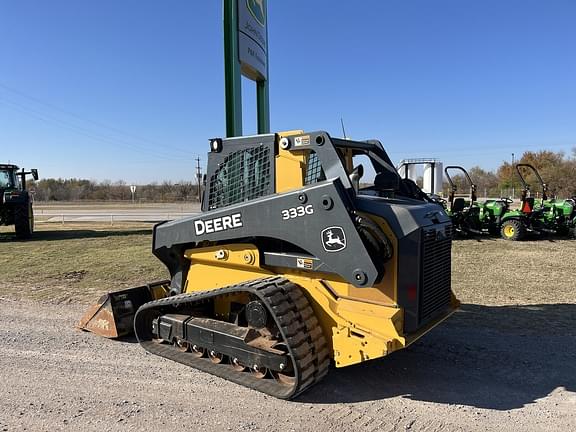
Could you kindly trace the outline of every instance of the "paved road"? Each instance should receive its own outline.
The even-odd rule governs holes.
[[[198,214],[200,210],[198,205],[187,205],[168,204],[164,205],[145,206],[133,205],[135,206],[93,205],[35,206],[35,216],[38,221],[47,222],[109,222],[130,221],[159,222],[165,220],[173,220]]]

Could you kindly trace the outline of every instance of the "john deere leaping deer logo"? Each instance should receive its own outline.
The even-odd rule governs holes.
[[[346,239],[344,231],[341,227],[334,226],[324,229],[321,233],[322,242],[324,249],[328,252],[337,252],[343,250],[346,246]]]
[[[251,14],[258,23],[263,27],[265,26],[265,3],[264,5],[265,0],[246,0],[247,7]]]

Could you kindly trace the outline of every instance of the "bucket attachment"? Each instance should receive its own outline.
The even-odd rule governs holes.
[[[116,338],[133,334],[133,324],[134,316],[139,307],[148,302],[157,299],[165,297],[169,289],[170,281],[166,280],[128,289],[109,293],[102,296],[95,305],[91,306],[88,310],[75,326],[79,329],[92,332],[100,336],[111,338]]]

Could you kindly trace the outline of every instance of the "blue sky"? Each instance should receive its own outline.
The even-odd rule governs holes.
[[[270,96],[272,131],[292,129],[323,130],[340,137],[340,117],[344,118],[347,134],[356,139],[380,138],[395,162],[407,157],[438,157],[448,164],[477,165],[490,169],[526,150],[547,149],[569,153],[576,143],[576,1],[495,0],[471,1],[455,0],[376,0],[357,2],[269,0]],[[209,137],[225,135],[222,23],[221,1],[149,0],[0,0],[0,159],[39,169],[41,176],[125,180],[131,183],[192,179],[197,155],[205,162]],[[244,81],[244,134],[255,133],[255,90],[251,81]]]

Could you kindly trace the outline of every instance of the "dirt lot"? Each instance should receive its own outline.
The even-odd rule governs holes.
[[[145,353],[135,342],[113,342],[72,328],[88,303],[119,278],[121,287],[163,276],[163,270],[150,255],[150,235],[148,227],[116,227],[112,230],[73,226],[64,228],[45,227],[33,241],[19,242],[0,231],[0,394],[0,430],[70,430],[341,431],[387,431],[406,430],[447,431],[492,430],[561,431],[576,430],[576,306],[573,271],[576,260],[576,240],[511,243],[502,240],[456,241],[453,250],[453,286],[463,305],[461,311],[411,347],[383,359],[344,369],[333,369],[325,380],[293,402],[281,401]]]

